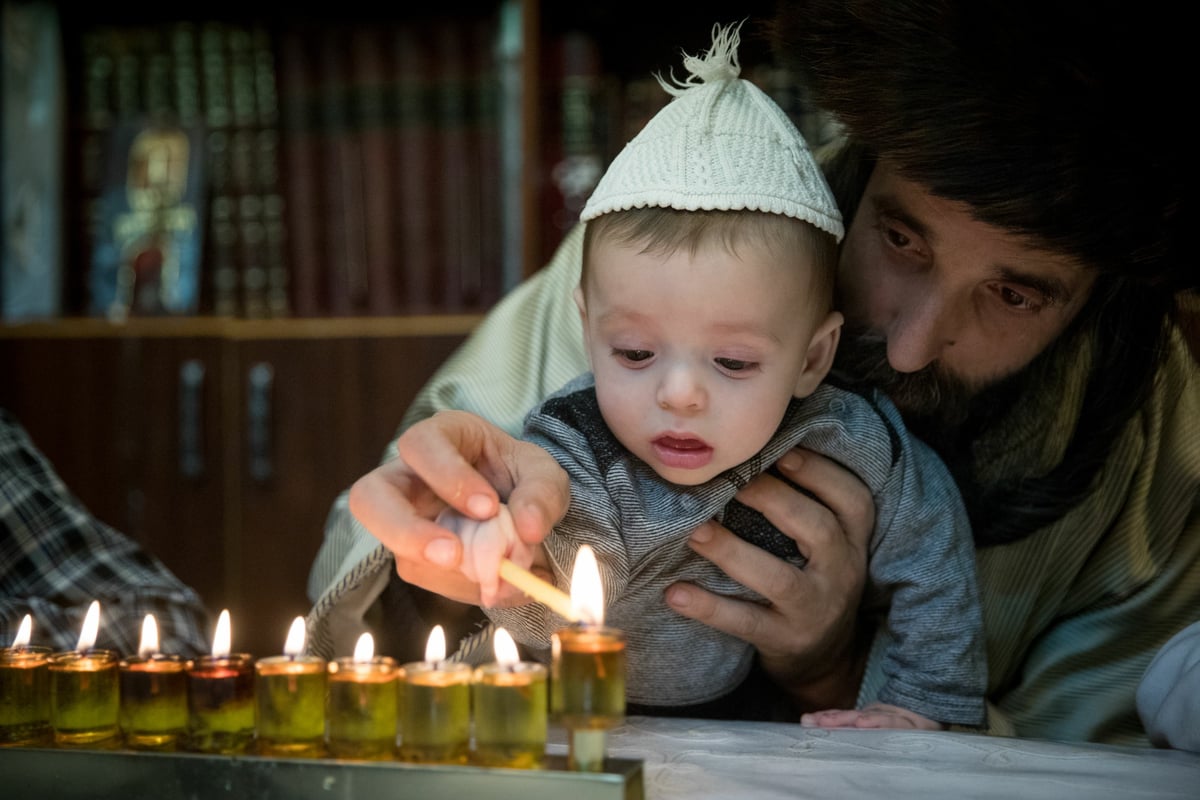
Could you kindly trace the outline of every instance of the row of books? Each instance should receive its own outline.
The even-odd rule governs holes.
[[[89,253],[89,311],[100,314],[206,313],[247,317],[384,315],[484,310],[502,294],[500,90],[493,56],[500,20],[490,15],[360,25],[298,24],[277,30],[222,22],[183,22],[148,28],[113,27],[88,31],[82,40],[81,188]]]
[[[670,97],[650,73],[618,72],[599,36],[577,29],[542,32],[538,120],[523,119],[522,59],[527,58],[519,0],[504,0],[460,15],[421,13],[367,21],[333,16],[273,21],[188,20],[65,27],[64,53],[36,63],[65,64],[65,110],[47,124],[65,130],[66,168],[41,180],[63,193],[63,253],[44,247],[40,254],[63,263],[40,270],[41,306],[9,310],[20,276],[8,263],[15,237],[5,235],[5,319],[23,316],[204,314],[253,318],[474,312],[486,310],[524,277],[531,258],[543,264],[571,226],[610,159]],[[32,116],[11,113],[12,104],[34,88],[31,77],[5,77],[5,130]],[[787,75],[753,66],[745,74],[792,106]],[[539,199],[536,225],[523,220],[524,181],[533,174]],[[16,130],[22,152],[5,152],[5,163],[20,163],[41,139]],[[539,152],[524,153],[523,125],[541,127]],[[6,41],[6,66],[21,49]],[[539,238],[530,249],[522,239],[532,232]]]

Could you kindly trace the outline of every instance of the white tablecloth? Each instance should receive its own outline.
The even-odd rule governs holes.
[[[741,800],[872,798],[876,800],[961,798],[1035,800],[1178,798],[1200,800],[1200,755],[1176,751],[1059,743],[944,732],[813,730],[790,724],[725,722],[706,720],[633,717],[609,735],[609,756],[643,760],[647,800],[726,798]],[[551,750],[566,753],[565,740],[552,742]]]

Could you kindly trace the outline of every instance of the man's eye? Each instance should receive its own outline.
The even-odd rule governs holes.
[[[892,246],[901,249],[907,247],[911,244],[911,240],[906,234],[895,228],[889,227],[884,227],[884,234]]]
[[[1046,299],[1038,294],[1028,295],[1006,286],[1000,286],[997,291],[999,298],[1005,305],[1015,309],[1036,312],[1041,310],[1047,303]]]
[[[614,349],[613,354],[618,357],[634,363],[645,361],[653,356],[653,351],[640,350]]]
[[[728,371],[733,372],[739,372],[752,369],[757,363],[743,360],[727,358],[716,358],[714,360],[719,366]]]

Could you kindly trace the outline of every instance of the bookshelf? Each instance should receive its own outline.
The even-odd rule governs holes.
[[[664,18],[629,0],[587,5],[525,0],[475,0],[384,10],[365,2],[272,4],[216,2],[189,9],[141,2],[80,8],[75,4],[2,0],[6,24],[4,91],[3,302],[0,329],[0,402],[22,421],[74,491],[103,520],[141,541],[218,609],[229,606],[253,637],[245,648],[274,653],[291,617],[308,609],[303,587],[333,497],[376,463],[413,395],[496,301],[547,261],[608,161],[667,97],[649,75],[679,69],[679,51],[705,48],[713,23],[767,16],[773,2],[698,2],[669,31],[638,20]],[[742,55],[745,76],[771,80],[768,49],[745,28]],[[29,302],[16,281],[37,285]],[[36,187],[32,203],[15,182]]]

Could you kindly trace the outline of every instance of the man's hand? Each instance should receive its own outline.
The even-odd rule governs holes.
[[[351,513],[395,555],[397,573],[403,580],[457,601],[479,604],[480,588],[459,569],[463,549],[457,536],[432,521],[447,505],[473,520],[489,520],[497,514],[501,497],[506,495],[517,537],[527,546],[537,545],[566,511],[570,496],[567,475],[544,449],[515,438],[477,416],[462,411],[443,411],[410,427],[397,442],[399,458],[382,465],[355,482],[348,497]],[[494,601],[500,606],[529,602],[518,590],[505,583]]]
[[[874,524],[874,503],[868,488],[853,474],[832,460],[799,448],[785,455],[777,465],[787,478],[820,498],[816,501],[769,474],[760,475],[738,494],[738,500],[762,512],[779,530],[794,539],[808,563],[802,570],[748,543],[715,522],[703,524],[692,536],[691,547],[735,580],[769,600],[767,606],[716,595],[689,584],[674,584],[666,593],[667,604],[680,613],[755,645],[763,668],[788,691],[801,709],[853,707],[866,656],[856,648],[856,616],[867,574],[867,547]]]

